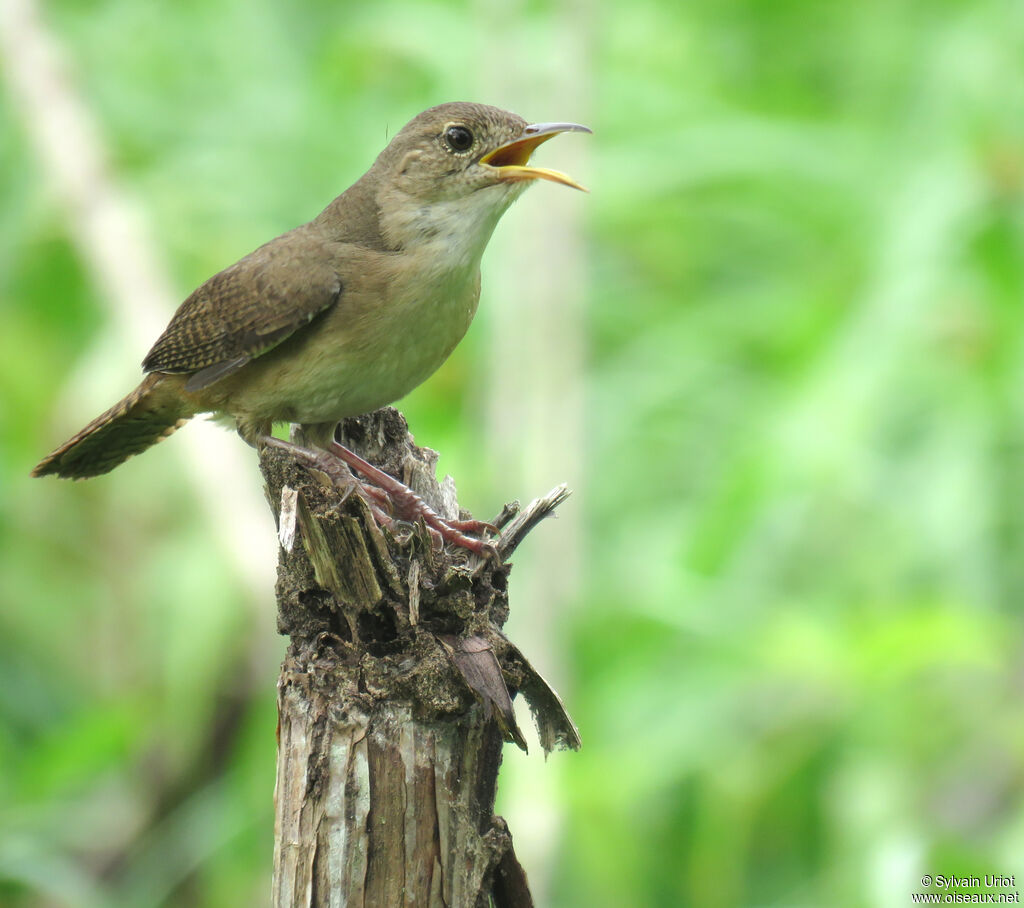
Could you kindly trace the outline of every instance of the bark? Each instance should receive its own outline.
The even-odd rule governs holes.
[[[532,527],[568,495],[563,486],[524,509],[512,504],[501,513],[500,564],[448,547],[439,552],[423,526],[378,527],[359,495],[342,495],[319,474],[299,466],[282,450],[267,448],[261,458],[270,503],[277,516],[281,549],[278,574],[279,631],[291,637],[278,685],[279,729],[273,892],[274,906],[532,906],[526,876],[515,855],[507,825],[492,813],[503,740],[527,748],[512,710],[512,697],[522,691],[537,722],[542,748],[579,747],[579,736],[556,695],[500,630],[508,616],[508,556]],[[439,485],[434,478],[435,453],[415,447],[399,412],[389,408],[343,424],[341,441],[413,488],[444,517],[459,517],[452,481]]]

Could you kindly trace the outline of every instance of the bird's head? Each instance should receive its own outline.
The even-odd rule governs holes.
[[[547,123],[529,124],[516,114],[485,105],[457,102],[431,108],[411,120],[394,138],[379,158],[376,166],[390,171],[392,185],[406,194],[426,202],[460,199],[490,189],[497,200],[508,196],[515,197],[533,180],[545,179],[585,191],[579,183],[558,171],[529,165],[529,157],[539,145],[563,132],[591,132],[587,127],[573,123]]]

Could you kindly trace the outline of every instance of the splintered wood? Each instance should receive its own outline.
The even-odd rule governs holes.
[[[277,516],[281,546],[278,577],[279,630],[291,638],[278,685],[279,729],[273,894],[275,908],[338,906],[495,906],[507,908],[532,905],[525,873],[515,857],[507,825],[492,813],[503,740],[527,748],[511,703],[519,692],[527,699],[544,749],[580,747],[579,735],[557,695],[500,630],[508,616],[507,578],[511,566],[448,547],[440,551],[423,525],[379,528],[359,495],[341,495],[323,476],[299,466],[279,449],[269,448],[261,454],[269,500]],[[344,424],[342,442],[407,483],[445,517],[459,516],[452,482],[439,485],[433,476],[436,454],[415,447],[399,412],[388,408]],[[509,505],[494,523],[505,526],[495,545],[503,560],[570,493],[561,486],[523,509]]]

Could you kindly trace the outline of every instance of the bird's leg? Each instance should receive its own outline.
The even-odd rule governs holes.
[[[375,467],[339,443],[331,441],[327,451],[315,448],[308,448],[270,436],[263,436],[261,442],[287,451],[299,461],[322,472],[346,495],[356,492],[367,503],[376,521],[383,526],[391,526],[396,518],[413,522],[422,519],[432,537],[449,542],[483,556],[497,556],[494,546],[484,540],[465,535],[474,532],[497,531],[493,525],[478,521],[444,520],[415,493],[404,484]],[[353,470],[363,474],[373,485],[362,482],[353,474]],[[390,504],[394,517],[384,510]]]
[[[336,441],[331,441],[327,449],[352,469],[360,473],[385,492],[393,505],[395,515],[404,520],[414,521],[422,519],[427,527],[435,531],[445,540],[481,555],[493,554],[494,548],[486,541],[470,537],[465,533],[474,533],[482,535],[486,532],[498,533],[497,528],[486,522],[474,520],[444,520],[424,500],[406,485],[373,465]]]
[[[316,449],[308,449],[294,443],[268,435],[260,438],[259,443],[284,449],[301,463],[314,468],[325,474],[340,492],[342,502],[352,493],[359,495],[367,505],[377,523],[384,526],[392,526],[394,521],[385,509],[391,501],[386,493],[379,489],[362,483],[343,462],[339,463],[337,458],[329,457],[323,452]]]

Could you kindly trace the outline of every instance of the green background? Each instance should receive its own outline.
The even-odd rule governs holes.
[[[233,484],[198,483],[195,446],[220,430],[196,425],[109,476],[86,484],[28,480],[34,461],[137,382],[139,361],[176,302],[202,280],[269,238],[311,217],[364,170],[394,131],[421,109],[448,99],[493,102],[532,119],[588,122],[595,136],[561,136],[537,154],[541,163],[568,171],[592,188],[590,196],[542,183],[506,216],[485,259],[481,310],[469,335],[443,370],[401,404],[419,442],[435,448],[478,517],[567,480],[577,495],[516,554],[509,633],[559,689],[583,733],[581,753],[506,755],[500,799],[541,906],[908,905],[924,874],[1024,874],[1024,521],[1024,5],[1006,0],[773,0],[472,3],[60,0],[45,6],[41,23],[64,57],[66,80],[50,88],[81,105],[108,165],[97,181],[127,199],[153,261],[122,261],[126,268],[156,266],[173,291],[148,336],[124,326],[136,310],[116,310],[88,237],[105,228],[68,200],[41,145],[40,119],[5,63],[0,118],[0,906],[223,906],[267,904],[271,858],[276,673],[285,642],[274,635],[274,535],[253,454],[227,432],[218,436]]]

